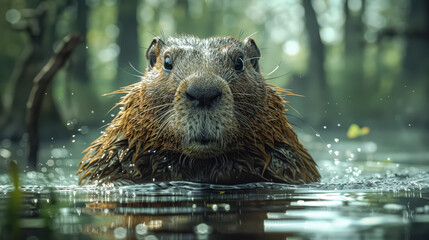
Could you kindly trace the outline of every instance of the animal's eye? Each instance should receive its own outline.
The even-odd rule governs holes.
[[[173,68],[172,62],[171,58],[169,54],[167,54],[164,59],[164,63],[163,68],[165,71],[171,71]]]
[[[244,62],[242,57],[240,56],[238,57],[237,58],[235,62],[235,68],[236,72],[240,72],[244,71]]]

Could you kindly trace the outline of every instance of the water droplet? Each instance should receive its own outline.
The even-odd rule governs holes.
[[[338,140],[340,139],[336,138],[333,140],[337,143],[340,141]]]
[[[336,125],[339,127],[341,127],[341,124],[339,123]]]
[[[230,205],[229,204],[225,204],[224,209],[226,210],[224,211],[229,211],[230,209]]]
[[[316,137],[320,137],[320,134],[318,133],[316,133]]]
[[[158,238],[154,235],[148,235],[143,239],[146,240],[158,240]]]
[[[114,117],[116,115],[112,114],[111,113],[111,117]]]
[[[218,205],[217,204],[213,204],[212,207],[213,211],[217,211],[218,209]]]
[[[94,114],[96,112],[93,110],[91,110],[91,114]]]
[[[331,148],[331,144],[327,144],[327,148]]]
[[[46,162],[47,166],[52,167],[54,165],[54,161],[51,159],[50,159]]]
[[[323,129],[327,129],[327,126],[323,126]]]
[[[393,203],[388,203],[384,205],[383,208],[388,210],[399,211],[403,210],[404,208],[405,207],[399,204]]]
[[[0,156],[6,159],[10,158],[12,154],[11,153],[8,149],[0,149]]]
[[[361,152],[361,148],[357,148],[357,151],[360,152]]]
[[[137,235],[143,235],[147,234],[147,226],[143,224],[138,224],[137,226],[136,224],[135,230]]]
[[[339,151],[336,151],[333,153],[337,156],[339,156]]]
[[[127,232],[125,228],[121,227],[118,227],[114,229],[114,235],[116,239],[125,239],[127,234]]]
[[[198,224],[195,228],[195,230],[196,234],[202,235],[206,235],[210,233],[210,228],[207,224],[203,223]]]

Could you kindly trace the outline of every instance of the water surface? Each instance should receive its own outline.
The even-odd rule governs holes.
[[[423,142],[408,142],[406,137],[398,137],[393,141],[388,137],[354,140],[346,140],[326,133],[323,141],[309,134],[300,136],[317,160],[323,177],[322,182],[298,186],[272,183],[257,183],[237,185],[217,185],[186,182],[172,182],[127,186],[77,186],[76,167],[82,146],[69,144],[65,147],[52,145],[43,148],[47,160],[42,162],[37,172],[27,171],[21,174],[19,188],[15,191],[7,173],[0,175],[0,215],[1,236],[7,238],[15,234],[22,239],[427,239],[429,231],[429,194],[428,153]],[[418,133],[411,133],[415,140]],[[8,211],[17,208],[20,212]],[[403,151],[410,144],[409,151]],[[19,231],[14,232],[14,225]]]

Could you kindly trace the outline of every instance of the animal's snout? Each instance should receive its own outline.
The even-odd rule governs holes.
[[[198,85],[200,84],[193,84],[189,85],[185,92],[187,100],[193,105],[191,106],[193,106],[201,108],[210,108],[214,106],[218,103],[222,96],[222,91],[220,87],[216,85],[202,86]]]

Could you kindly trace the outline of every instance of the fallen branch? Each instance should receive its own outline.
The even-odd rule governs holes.
[[[83,42],[82,37],[76,33],[65,37],[62,44],[59,49],[58,52],[53,55],[48,62],[36,76],[33,81],[33,85],[27,103],[27,128],[29,141],[28,164],[32,170],[36,170],[37,166],[37,160],[39,145],[39,131],[38,127],[39,117],[44,95],[49,84],[57,73],[63,66],[76,46]]]

